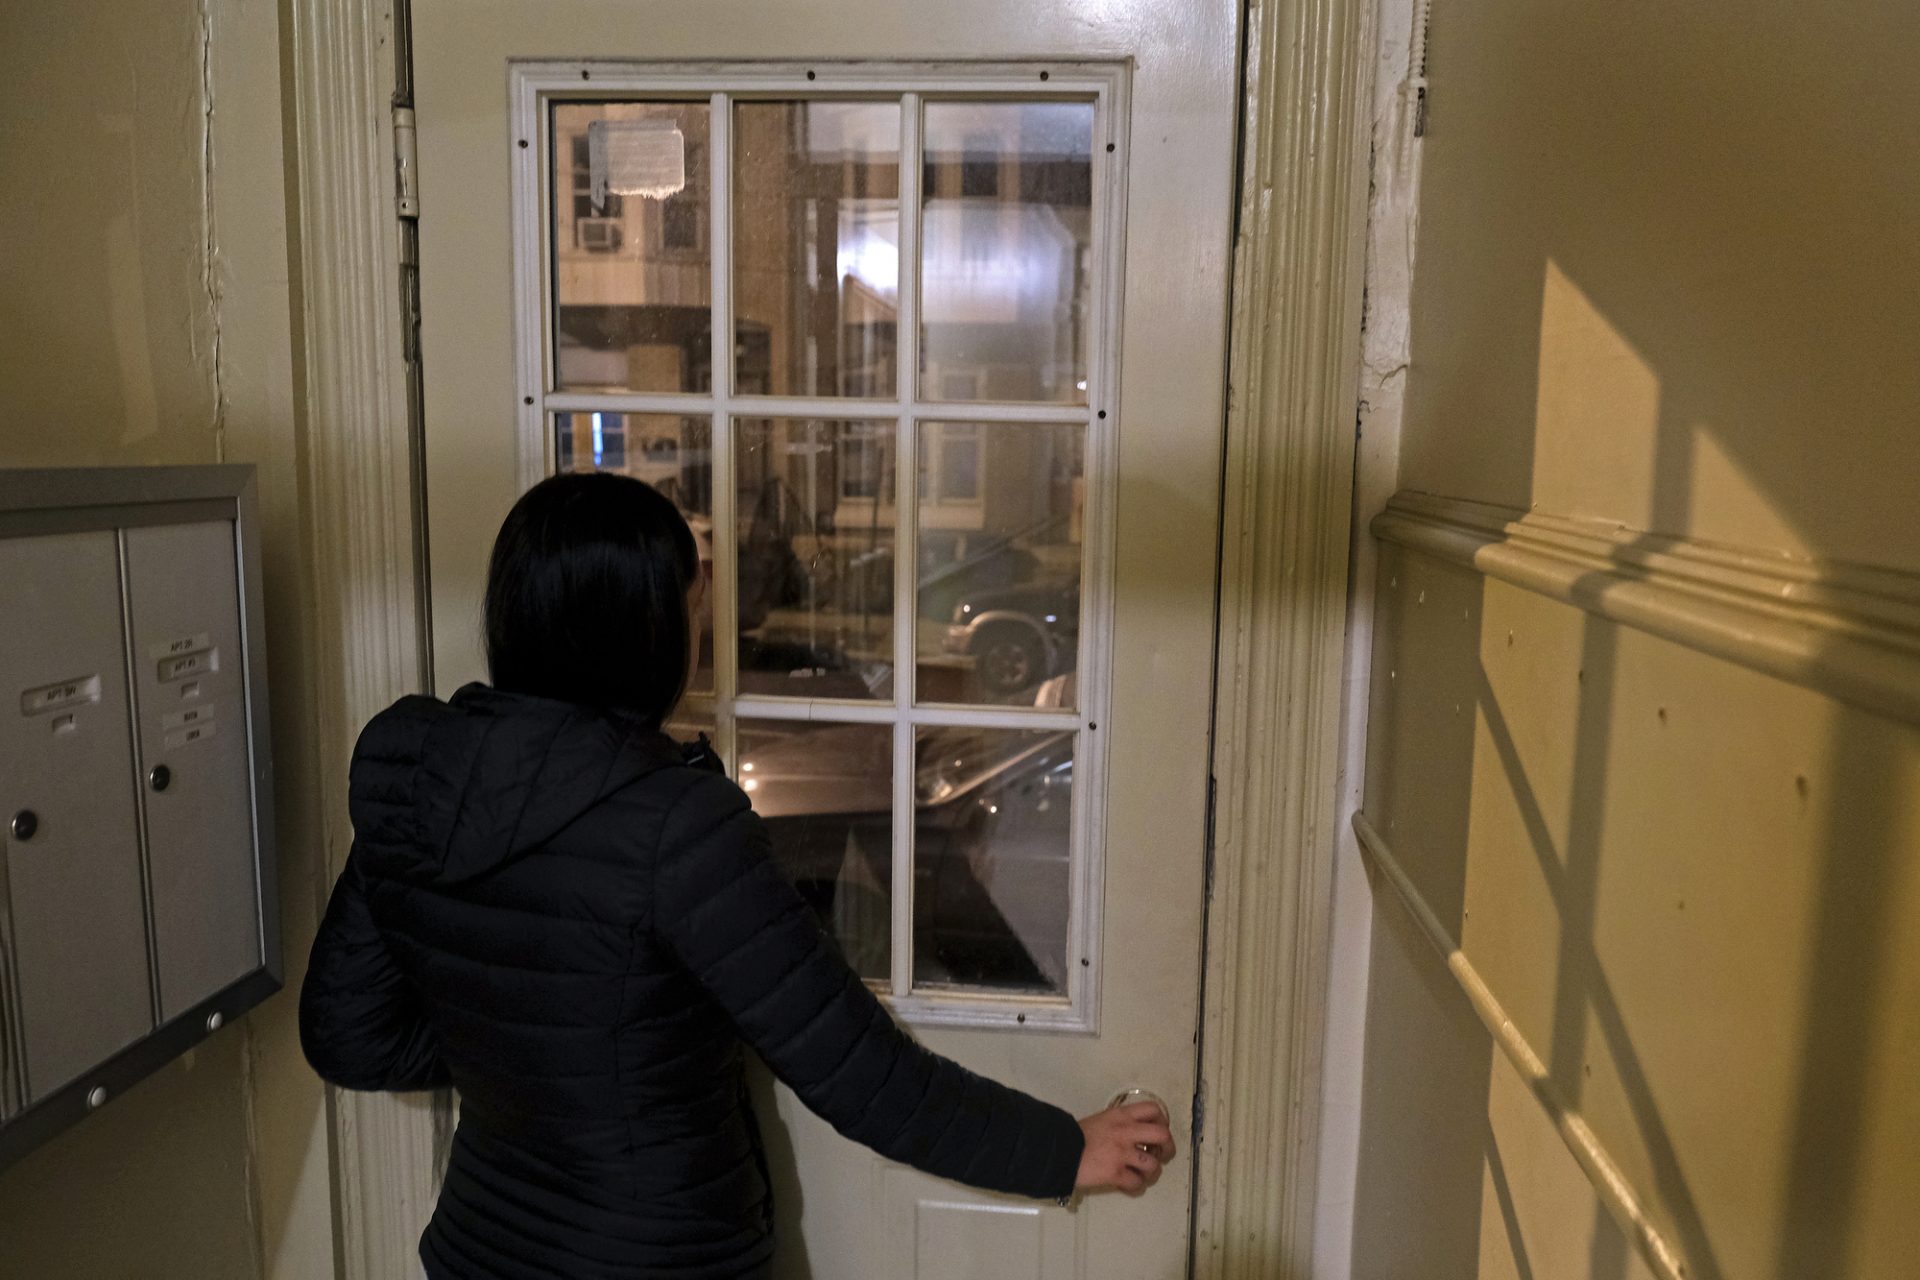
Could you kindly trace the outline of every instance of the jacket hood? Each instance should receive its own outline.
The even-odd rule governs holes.
[[[496,690],[470,683],[445,702],[427,696],[407,696],[373,719],[359,737],[351,767],[349,805],[357,849],[385,875],[413,883],[453,884],[476,879],[545,844],[609,796],[653,771],[682,762],[682,750],[667,736],[618,713]]]

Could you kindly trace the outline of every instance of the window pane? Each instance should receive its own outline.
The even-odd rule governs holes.
[[[754,721],[739,728],[739,778],[756,812],[767,825],[775,858],[859,974],[870,981],[888,982],[891,956],[892,728],[887,725],[833,725]]]
[[[895,397],[898,289],[900,108],[896,102],[742,102],[735,111],[734,234],[734,309],[738,350],[736,389],[743,394]]]
[[[1057,102],[1013,104],[946,102],[925,106],[922,235],[921,396],[934,399],[1085,403],[1092,219],[1092,103]]]
[[[1067,968],[1074,735],[1065,731],[1025,731],[942,727],[917,730],[914,872],[914,982],[916,989],[982,988],[1029,993],[1064,994]]]
[[[739,682],[741,694],[889,700],[892,696],[895,520],[895,423],[780,418],[737,421]]]
[[[1081,625],[1084,503],[1084,428],[1074,425],[921,423],[919,449],[917,699],[927,702],[1073,707]]]
[[[711,573],[712,487],[711,421],[707,417],[605,412],[563,412],[554,415],[555,469],[560,472],[600,470],[619,472],[647,482],[675,503],[692,527],[700,545],[704,568]],[[689,691],[709,693],[713,690],[712,596],[708,591],[701,621],[701,654]]]
[[[552,244],[554,383],[561,390],[706,391],[711,385],[709,106],[701,102],[563,102],[552,106]]]

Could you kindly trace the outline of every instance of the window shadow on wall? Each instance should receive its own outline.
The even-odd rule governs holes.
[[[1920,571],[1920,527],[1910,517],[1920,324],[1920,244],[1906,230],[1920,193],[1911,118],[1898,85],[1920,51],[1920,20],[1872,0],[1794,10],[1537,4],[1491,13],[1454,5],[1435,12],[1405,455],[1407,486],[1652,531]],[[1588,1064],[1604,1065],[1627,1120],[1601,1139],[1646,1161],[1652,1213],[1689,1258],[1689,1275],[1764,1274],[1784,1280],[1864,1273],[1920,1250],[1920,1224],[1893,1222],[1868,1174],[1892,1172],[1880,1123],[1914,1124],[1887,1112],[1892,1076],[1916,1077],[1914,1013],[1893,1003],[1906,972],[1889,967],[1912,899],[1915,728],[1846,707],[1783,721],[1820,726],[1765,756],[1803,761],[1799,774],[1728,781],[1712,758],[1680,763],[1704,783],[1688,805],[1773,801],[1776,787],[1798,787],[1807,826],[1778,833],[1813,850],[1806,907],[1754,922],[1800,982],[1769,994],[1774,1022],[1739,1028],[1793,1067],[1787,1113],[1744,1133],[1702,1105],[1716,1086],[1671,1051],[1673,1028],[1649,1023],[1647,991],[1616,989],[1594,935],[1603,915],[1619,927],[1622,833],[1607,818],[1656,802],[1645,771],[1609,778],[1648,707],[1617,705],[1621,629],[1589,615],[1579,660],[1587,682],[1571,725],[1575,770],[1564,827],[1544,812],[1491,683],[1473,694],[1550,896],[1558,938],[1537,960],[1553,967],[1551,1019],[1530,1032],[1570,1106],[1589,1102]],[[1398,712],[1374,721],[1368,813],[1402,817],[1391,844],[1449,928],[1456,926],[1477,845],[1462,808],[1447,832],[1413,834],[1405,806],[1411,773],[1476,748],[1470,733]],[[1753,847],[1712,837],[1673,851],[1709,884],[1763,873]],[[1740,725],[1702,691],[1680,691],[1671,714]],[[1381,630],[1380,649],[1401,661],[1432,634]],[[1359,1200],[1369,1202],[1368,1178],[1411,1177],[1365,1155]],[[1596,1235],[1592,1274],[1614,1276],[1622,1263]],[[1615,578],[1603,573],[1580,585],[1583,605],[1596,605]],[[1744,685],[1791,712],[1807,695]],[[1415,1044],[1370,1010],[1370,1035]],[[1731,930],[1744,922],[1702,917],[1692,927]],[[1704,1009],[1698,1034],[1711,1037],[1721,1009]],[[1749,1065],[1724,1058],[1729,1084]],[[1384,1050],[1369,1050],[1369,1090]],[[1778,1191],[1755,1190],[1776,1169]],[[1681,992],[1699,975],[1672,974]]]

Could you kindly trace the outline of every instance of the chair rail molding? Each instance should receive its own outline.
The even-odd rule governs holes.
[[[1572,518],[1420,493],[1401,492],[1371,526],[1377,537],[1781,679],[1890,718],[1920,724],[1920,574],[1636,531],[1612,522]]]
[[[1331,892],[1338,837],[1338,785],[1368,175],[1375,8],[1362,0],[1254,0],[1248,11],[1242,171],[1233,301],[1213,761],[1215,787],[1200,1070],[1205,1117],[1195,1155],[1194,1275],[1202,1280],[1307,1276],[1312,1256]]]
[[[396,81],[394,0],[291,0],[290,43],[295,180],[296,339],[302,359],[298,427],[309,524],[304,531],[318,714],[327,885],[343,864],[352,838],[346,807],[347,763],[360,725],[398,696],[421,689],[425,671],[420,639],[424,605],[414,555],[417,519],[399,303],[399,249],[389,108]],[[346,1280],[400,1280],[417,1274],[417,1242],[435,1203],[446,1100],[328,1090],[337,1259]]]

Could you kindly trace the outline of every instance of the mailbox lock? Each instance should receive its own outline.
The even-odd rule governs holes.
[[[171,770],[166,764],[158,764],[151,769],[148,778],[151,789],[156,792],[163,792],[167,790],[171,781]]]
[[[23,809],[14,815],[10,823],[9,830],[14,839],[23,842],[31,840],[38,830],[38,818],[36,813],[29,809]]]

